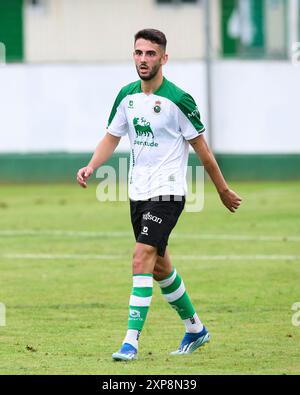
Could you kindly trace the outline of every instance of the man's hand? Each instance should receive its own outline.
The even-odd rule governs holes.
[[[94,171],[94,170],[91,166],[87,166],[80,169],[79,170],[77,174],[77,181],[83,188],[87,188],[87,180]]]
[[[233,191],[229,189],[226,190],[222,192],[219,192],[220,197],[223,203],[228,209],[229,210],[234,213],[237,210],[241,203],[242,199]]]
[[[87,180],[94,171],[95,169],[99,168],[102,164],[108,160],[113,153],[117,146],[121,138],[122,137],[116,137],[111,134],[107,131],[104,137],[99,143],[88,165],[80,169],[77,174],[77,181],[83,188],[87,188]]]

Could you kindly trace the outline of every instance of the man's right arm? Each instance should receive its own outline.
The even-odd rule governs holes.
[[[80,169],[77,174],[77,180],[80,185],[85,188],[87,187],[87,180],[94,171],[96,169],[109,159],[115,150],[119,143],[121,137],[117,137],[107,132],[103,139],[99,143],[88,165]]]

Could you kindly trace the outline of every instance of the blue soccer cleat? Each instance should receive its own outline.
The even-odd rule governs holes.
[[[205,327],[204,326],[202,331],[198,333],[186,333],[177,351],[171,352],[171,355],[179,355],[190,354],[200,347],[206,343],[210,341],[210,337],[209,333]]]
[[[128,361],[133,360],[137,358],[137,349],[130,344],[128,343],[124,343],[118,352],[112,354],[112,358],[117,361]]]

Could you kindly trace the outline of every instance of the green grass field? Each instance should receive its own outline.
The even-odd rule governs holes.
[[[99,203],[95,197],[95,184],[84,190],[74,185],[37,185],[1,186],[0,205],[0,301],[6,305],[6,326],[0,326],[0,374],[300,374],[300,326],[292,326],[292,305],[300,300],[300,184],[296,183],[235,183],[230,186],[244,198],[243,205],[236,214],[230,214],[221,204],[212,186],[206,184],[205,207],[201,213],[183,213],[171,237],[169,246],[174,265],[181,274],[200,317],[211,332],[212,342],[190,356],[175,357],[169,355],[178,345],[184,333],[184,327],[174,311],[165,303],[156,284],[151,307],[140,341],[139,360],[129,363],[112,362],[111,356],[119,347],[126,330],[128,301],[131,288],[131,257],[134,241],[131,230],[128,203]]]

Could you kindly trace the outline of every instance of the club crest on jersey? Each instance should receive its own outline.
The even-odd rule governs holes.
[[[154,109],[153,107],[155,113],[160,113],[161,111],[161,103],[158,99],[155,103]]]

